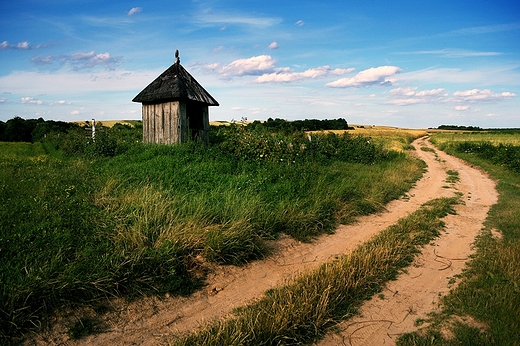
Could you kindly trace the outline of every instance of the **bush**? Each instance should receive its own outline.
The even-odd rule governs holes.
[[[389,153],[384,151],[381,145],[374,144],[369,137],[359,136],[353,136],[347,133],[339,135],[333,133],[323,134],[307,134],[303,132],[293,132],[289,134],[280,132],[269,132],[261,128],[249,128],[238,125],[230,125],[232,126],[217,128],[218,134],[214,137],[220,140],[219,146],[222,151],[236,156],[242,160],[281,162],[289,164],[308,160],[326,162],[333,159],[345,162],[372,164],[379,160],[387,158]]]
[[[332,130],[344,130],[351,129],[346,120],[342,118],[330,120],[327,119],[323,120],[311,119],[288,121],[279,118],[275,119],[270,118],[265,122],[255,121],[247,125],[247,128],[252,129],[261,129],[285,133],[291,133],[299,131],[309,131]]]
[[[494,145],[489,142],[483,142],[479,143],[471,142],[462,142],[456,144],[455,149],[458,152],[463,153],[474,154],[481,158],[489,161],[494,164],[504,166],[513,172],[520,173],[520,146],[516,146],[509,144],[502,144]]]

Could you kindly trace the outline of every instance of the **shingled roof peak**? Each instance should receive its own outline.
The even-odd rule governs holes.
[[[136,96],[134,97],[133,102],[148,103],[158,103],[178,100],[199,102],[211,106],[219,106],[218,102],[210,95],[180,63],[179,52],[177,49],[175,55],[175,62]]]

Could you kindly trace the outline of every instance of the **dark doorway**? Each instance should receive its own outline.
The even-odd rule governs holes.
[[[192,102],[188,102],[186,106],[186,113],[188,128],[188,132],[192,140],[200,139],[202,131],[204,130],[204,120],[203,122],[204,113],[203,108],[204,106],[199,103]]]

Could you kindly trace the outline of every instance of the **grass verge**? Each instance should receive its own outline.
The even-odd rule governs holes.
[[[409,265],[422,246],[426,244],[439,235],[439,231],[444,225],[441,219],[449,213],[454,213],[453,205],[460,202],[457,197],[433,199],[411,215],[401,220],[352,252],[332,262],[323,265],[317,270],[304,274],[285,286],[271,290],[260,301],[237,311],[234,317],[213,324],[195,334],[172,340],[171,345],[256,345],[307,344],[317,340],[325,334],[327,330],[338,322],[353,315],[362,302],[381,290],[386,281],[396,278],[400,270]]]

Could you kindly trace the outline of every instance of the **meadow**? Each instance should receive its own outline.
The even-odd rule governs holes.
[[[394,278],[398,271],[408,265],[420,246],[435,238],[443,226],[441,218],[452,211],[453,205],[464,202],[456,198],[448,199],[434,199],[411,215],[403,219],[348,255],[341,256],[335,261],[324,265],[317,270],[300,276],[288,285],[271,291],[261,300],[235,312],[235,316],[209,325],[204,329],[184,337],[172,339],[171,345],[245,345],[311,344],[319,339],[340,320],[348,319],[362,302],[380,292],[385,282]],[[519,176],[514,166],[495,161],[501,156],[505,145],[510,150],[509,144],[519,138],[518,133],[512,137],[509,133],[495,132],[485,135],[493,141],[483,142],[481,133],[472,134],[433,133],[431,140],[444,150],[483,168],[498,182],[499,200],[492,208],[483,230],[476,242],[476,252],[469,263],[466,271],[458,277],[460,284],[441,300],[440,309],[432,313],[429,319],[415,321],[420,331],[402,335],[396,341],[398,346],[434,345],[520,345],[520,272],[517,264],[520,260],[520,205]],[[468,143],[486,143],[487,150],[485,154],[475,151],[466,151]],[[458,172],[447,172],[449,178],[456,178]],[[385,131],[385,136],[391,136],[389,132]]]
[[[134,129],[118,126],[96,144],[79,144],[85,135],[73,134],[64,140],[49,136],[49,142],[23,143],[0,143],[1,202],[5,207],[0,212],[0,280],[2,284],[0,306],[2,343],[18,342],[26,334],[43,326],[53,313],[67,307],[88,306],[102,314],[104,300],[113,297],[136,299],[145,295],[188,295],[203,286],[204,275],[196,264],[200,258],[217,263],[239,265],[269,256],[267,241],[285,233],[302,241],[311,241],[317,235],[333,231],[337,224],[352,222],[358,216],[380,211],[389,201],[403,196],[423,173],[424,163],[407,154],[410,142],[425,133],[386,129],[377,133],[364,128],[331,133],[275,133],[235,126],[215,127],[210,146],[195,142],[174,146],[136,144]],[[384,283],[409,264],[421,246],[434,238],[442,227],[442,219],[459,199],[435,199],[355,251],[285,286],[269,291],[263,299],[238,311],[235,319],[222,321],[186,338],[172,340],[171,344],[308,344],[318,339],[338,321],[352,315],[360,303],[379,291]],[[494,133],[484,141],[481,133],[447,133],[432,133],[432,140],[440,148],[482,167],[498,180],[499,202],[492,209],[484,230],[477,242],[477,251],[457,288],[443,299],[441,311],[433,315],[429,327],[421,332],[404,335],[398,341],[398,345],[518,344],[520,333],[519,263],[520,253],[518,172],[493,158],[502,156],[503,145],[515,151],[517,134]],[[446,321],[457,315],[470,316],[486,325],[483,329],[461,323],[454,323],[452,339],[441,333]],[[71,338],[97,331],[85,322],[70,327]],[[492,145],[484,155],[467,149],[469,143]]]
[[[0,295],[0,331],[3,343],[21,338],[31,330],[45,325],[51,315],[60,309],[77,306],[97,306],[98,302],[111,297],[135,298],[153,294],[189,294],[203,285],[203,274],[197,268],[197,258],[218,263],[239,265],[270,255],[266,242],[284,233],[302,241],[310,241],[317,235],[333,231],[337,224],[351,222],[358,216],[378,212],[388,202],[403,195],[423,173],[424,164],[400,151],[387,150],[378,140],[361,136],[326,134],[280,134],[231,126],[215,129],[211,145],[195,142],[174,146],[144,145],[135,140],[138,130],[129,126],[116,126],[99,133],[94,144],[81,130],[58,135],[49,134],[43,142],[27,143],[0,143],[1,204],[6,207],[0,211],[0,280],[2,284]]]

